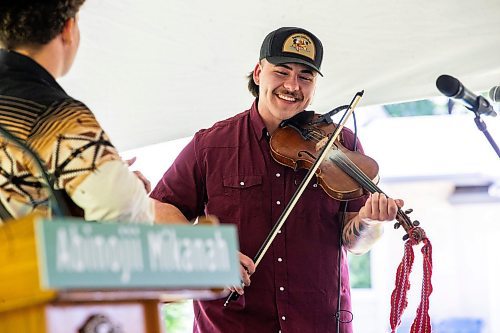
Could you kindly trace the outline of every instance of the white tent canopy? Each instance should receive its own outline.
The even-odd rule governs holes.
[[[242,111],[250,106],[252,98],[246,89],[246,76],[257,63],[261,41],[269,31],[281,26],[300,26],[312,31],[322,40],[325,50],[322,72],[312,109],[322,113],[350,101],[355,92],[365,89],[362,106],[425,98],[440,95],[435,86],[436,77],[444,73],[457,77],[472,91],[484,91],[500,82],[500,0],[435,0],[431,1],[389,0],[370,1],[366,0],[266,1],[211,1],[197,0],[175,1],[153,0],[133,1],[87,0],[79,17],[82,36],[80,51],[73,69],[61,82],[67,91],[90,106],[119,149],[129,149],[192,135],[198,129],[208,127],[214,122]]]

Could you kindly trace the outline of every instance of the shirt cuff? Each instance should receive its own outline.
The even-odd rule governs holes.
[[[72,200],[85,211],[85,220],[106,221],[121,221],[133,223],[153,224],[154,218],[154,208],[152,200],[148,197],[143,184],[128,168],[122,160],[112,160],[102,164],[82,181],[73,192],[71,196]]]

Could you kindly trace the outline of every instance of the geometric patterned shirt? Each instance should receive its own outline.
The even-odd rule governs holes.
[[[151,223],[154,217],[151,200],[149,200],[142,184],[121,159],[106,134],[102,129],[93,114],[84,104],[68,95],[45,69],[30,58],[12,51],[0,50],[0,126],[38,155],[50,180],[52,188],[64,194],[68,204],[73,207],[73,211],[79,211],[88,220],[126,219],[130,221]],[[25,150],[0,133],[0,223],[10,218],[18,218],[34,211],[50,217],[48,201],[49,195],[42,172]]]

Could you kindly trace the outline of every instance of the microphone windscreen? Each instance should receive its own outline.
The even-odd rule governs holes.
[[[455,78],[449,75],[440,75],[436,81],[436,86],[440,92],[446,96],[451,97],[457,95],[460,89],[460,82]]]
[[[489,96],[492,100],[496,102],[500,102],[500,86],[495,86],[489,90]]]

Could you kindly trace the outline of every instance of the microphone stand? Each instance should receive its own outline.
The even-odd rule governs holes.
[[[488,131],[486,124],[480,117],[481,114],[486,114],[488,110],[485,106],[489,106],[489,103],[482,96],[478,96],[478,106],[477,110],[471,109],[470,110],[474,112],[475,116],[474,120],[478,129],[484,134],[488,141],[495,151],[498,157],[500,158],[500,150],[493,138]]]

